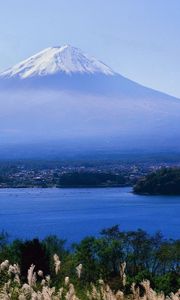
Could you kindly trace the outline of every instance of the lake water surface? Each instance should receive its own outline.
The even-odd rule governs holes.
[[[42,238],[50,234],[55,234],[62,238],[66,238],[70,242],[77,241],[87,235],[97,235],[100,230],[113,225],[118,224],[122,230],[134,230],[140,228],[147,230],[150,233],[160,230],[167,238],[179,238],[180,218],[180,197],[174,196],[142,196],[131,194],[131,188],[87,188],[81,189],[77,188],[75,189],[0,189],[0,231],[3,230],[7,231],[12,239],[17,238],[30,238],[37,237]]]

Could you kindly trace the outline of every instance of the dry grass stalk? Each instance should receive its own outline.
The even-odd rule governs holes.
[[[131,288],[132,294],[128,296],[119,290],[115,292],[111,289],[109,285],[105,284],[101,278],[95,287],[95,284],[91,284],[91,289],[86,292],[83,298],[77,298],[76,291],[74,285],[70,281],[69,277],[65,277],[64,284],[61,288],[57,290],[56,288],[51,286],[51,279],[49,275],[44,278],[42,271],[38,270],[38,276],[42,278],[41,283],[37,283],[36,272],[34,272],[35,266],[32,264],[28,271],[27,282],[29,283],[21,284],[20,270],[18,264],[10,265],[7,260],[0,264],[0,273],[1,279],[5,274],[8,279],[0,288],[0,300],[60,300],[83,300],[87,299],[92,300],[180,300],[180,290],[176,293],[172,293],[167,297],[165,297],[164,293],[156,293],[150,286],[150,282],[146,280],[140,283],[143,288],[145,292],[143,297],[140,297],[139,287],[138,287],[133,283]],[[54,255],[54,259],[55,273],[57,274],[60,270],[60,265],[61,263],[58,256]],[[124,279],[125,271],[126,264],[124,262],[120,267],[120,278],[122,281],[123,287],[125,283]],[[76,267],[77,275],[79,279],[81,278],[82,266],[81,264]]]

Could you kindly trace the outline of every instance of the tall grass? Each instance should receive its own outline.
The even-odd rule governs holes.
[[[27,277],[26,281],[22,278],[20,269],[18,264],[10,264],[8,260],[3,261],[0,265],[0,299],[3,300],[46,300],[128,300],[179,300],[180,294],[180,290],[167,296],[163,292],[159,293],[156,292],[152,289],[148,280],[144,280],[137,286],[134,282],[132,285],[130,294],[125,294],[126,278],[126,263],[120,264],[119,269],[119,286],[123,288],[116,290],[112,290],[108,284],[103,279],[99,279],[97,282],[82,286],[81,283],[81,276],[83,273],[83,265],[79,264],[76,269],[77,280],[73,284],[70,278],[66,276],[63,281],[63,285],[59,286],[58,281],[59,276],[61,276],[61,262],[57,254],[54,254],[53,258],[54,268],[54,274],[44,275],[42,270],[35,271],[35,265],[31,265],[27,273]],[[54,286],[53,286],[51,278],[55,274],[58,283]]]

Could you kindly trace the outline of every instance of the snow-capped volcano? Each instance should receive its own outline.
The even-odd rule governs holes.
[[[68,45],[60,47],[54,47],[48,48],[15,65],[15,66],[1,73],[0,77],[10,78],[13,77],[19,77],[23,79],[36,76],[43,76],[61,73],[69,74],[76,73],[96,74],[113,75],[116,73],[112,69],[100,61],[95,58],[88,55],[84,53],[79,49],[75,47]]]
[[[145,149],[153,152],[155,147],[161,151],[165,149],[180,149],[180,134],[179,130],[180,110],[180,100],[165,94],[143,86],[115,72],[105,64],[95,58],[72,46],[65,46],[48,48],[25,60],[0,74],[0,145],[9,143],[16,144],[43,143],[51,146],[51,141],[60,146],[52,149],[72,154],[76,150],[80,151],[86,147],[86,151],[103,151],[107,153],[117,153],[121,150]],[[2,151],[0,146],[0,157],[2,157]],[[9,152],[11,158],[13,150]],[[46,152],[51,154],[51,149]]]

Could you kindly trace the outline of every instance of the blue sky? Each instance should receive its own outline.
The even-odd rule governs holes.
[[[47,47],[68,44],[76,46],[100,59],[117,71],[123,75],[145,85],[171,94],[180,97],[180,86],[179,82],[180,76],[180,0],[71,0],[8,0],[0,2],[0,71]]]

